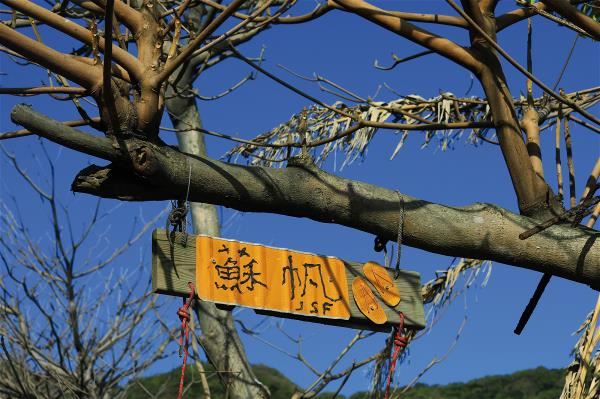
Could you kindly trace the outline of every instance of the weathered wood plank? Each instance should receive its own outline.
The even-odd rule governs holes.
[[[372,291],[378,299],[386,314],[388,320],[386,324],[378,325],[371,322],[358,308],[354,299],[351,285],[354,277],[365,277],[362,270],[363,264],[343,260],[346,272],[349,296],[350,320],[344,320],[320,318],[261,309],[254,309],[256,313],[346,327],[367,329],[378,331],[388,331],[392,325],[396,325],[399,321],[399,311],[403,312],[406,320],[405,325],[410,328],[421,329],[425,327],[425,320],[421,294],[420,275],[415,272],[402,270],[399,277],[394,281],[401,295],[401,302],[393,308],[382,301],[376,289],[369,283]],[[153,256],[152,261],[152,277],[153,291],[162,294],[185,296],[189,293],[188,282],[196,283],[196,236],[189,235],[185,246],[183,245],[184,237],[182,233],[175,233],[174,238],[175,245],[171,248],[164,230],[155,230],[153,234],[152,247]],[[394,271],[390,269],[389,274],[393,277]]]

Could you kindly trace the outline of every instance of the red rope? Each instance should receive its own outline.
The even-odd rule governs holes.
[[[399,316],[400,320],[398,324],[394,329],[393,341],[394,347],[391,358],[391,362],[385,391],[385,399],[388,399],[393,376],[394,374],[397,361],[398,358],[403,349],[407,346],[408,342],[408,338],[403,335],[404,331],[404,322],[405,318],[404,314],[400,311]]]
[[[190,289],[190,293],[188,298],[184,300],[183,305],[178,309],[177,314],[181,322],[180,347],[179,352],[180,358],[183,351],[183,360],[179,388],[178,399],[181,399],[183,395],[184,379],[187,359],[188,355],[189,333],[189,323],[190,317],[189,308],[195,295],[195,287],[193,283],[189,281],[188,285]]]

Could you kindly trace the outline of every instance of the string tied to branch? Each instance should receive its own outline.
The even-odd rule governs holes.
[[[181,399],[183,395],[183,391],[186,365],[188,356],[189,336],[189,325],[190,317],[189,308],[194,298],[195,292],[195,287],[193,283],[189,281],[188,285],[190,292],[188,298],[184,298],[182,306],[177,310],[177,314],[181,322],[179,346],[179,357],[183,356],[181,374],[179,386],[178,399]]]
[[[398,278],[400,274],[401,255],[403,236],[405,213],[405,208],[404,199],[401,194],[397,189],[396,194],[398,195],[399,203],[399,210],[398,223],[396,244],[397,244],[396,262],[395,269],[394,279]],[[386,259],[386,267],[389,267],[387,259],[387,240],[380,236],[376,236],[374,243],[374,249],[377,253],[383,251]]]
[[[384,398],[387,399],[389,398],[389,393],[395,371],[396,364],[399,356],[408,344],[408,338],[405,334],[404,327],[405,316],[404,316],[403,312],[399,312],[399,317],[400,319],[398,325],[394,327],[393,336],[392,335],[393,343],[393,349],[391,357],[389,371],[385,390],[385,394]]]

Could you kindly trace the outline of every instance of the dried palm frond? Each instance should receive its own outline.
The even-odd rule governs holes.
[[[600,294],[593,311],[589,313],[585,320],[576,332],[576,334],[581,334],[573,350],[574,361],[567,367],[567,372],[565,378],[565,384],[560,399],[595,399],[600,397],[600,354],[598,346],[600,339],[600,325],[599,321],[600,307]]]
[[[371,102],[350,107],[341,102],[333,103],[332,108],[340,109],[355,116],[355,121],[330,109],[315,105],[309,108],[307,114],[307,132],[303,136],[298,128],[302,112],[295,114],[286,122],[267,132],[256,137],[253,141],[258,143],[283,145],[304,142],[309,149],[315,142],[334,138],[338,135],[356,124],[356,120],[371,122],[389,122],[405,124],[416,124],[426,119],[432,123],[444,123],[485,120],[488,116],[487,103],[472,97],[467,103],[456,98],[450,93],[446,93],[429,100],[414,95],[390,102]],[[313,148],[312,153],[317,164],[321,164],[334,152],[345,154],[342,168],[365,154],[367,148],[378,129],[373,127],[364,127],[349,135],[325,144],[318,149]],[[245,144],[234,147],[223,156],[230,161],[237,161],[239,157],[250,158],[249,163],[253,165],[273,166],[299,153],[301,149],[284,147],[274,148]],[[423,146],[427,146],[436,138],[442,150],[448,149],[452,143],[462,136],[464,130],[438,130],[425,133]],[[400,136],[398,144],[392,154],[392,159],[402,146],[408,134],[407,130],[391,132]],[[470,134],[469,142],[479,143],[481,135],[487,133],[483,131]]]
[[[318,166],[323,164],[330,155],[339,153],[344,156],[341,168],[365,156],[368,146],[379,129],[374,127],[363,127],[350,134],[341,134],[356,125],[358,120],[365,122],[392,123],[406,125],[446,124],[460,122],[490,122],[489,106],[485,100],[475,97],[459,98],[448,92],[429,99],[411,94],[389,102],[377,102],[370,100],[350,107],[342,102],[336,102],[329,108],[316,105],[291,116],[289,120],[271,130],[256,137],[253,142],[261,145],[241,144],[228,151],[223,158],[236,162],[242,158],[252,165],[271,166],[283,166],[288,159],[299,154],[302,150],[298,145],[304,145],[306,150],[310,151]],[[483,142],[496,143],[495,130],[490,128],[426,130],[425,133],[415,133],[423,137],[422,149],[434,143],[443,151],[453,148],[454,144],[463,138],[469,144],[478,145]],[[541,122],[557,115],[558,105],[544,96],[533,100]],[[566,95],[584,108],[589,108],[600,100],[600,96],[595,92],[581,94],[575,93]],[[388,129],[389,133],[399,136],[397,144],[391,154],[390,160],[396,156],[408,137],[409,130],[405,129],[396,130]],[[513,101],[518,116],[521,117],[528,102],[523,98]],[[306,129],[300,129],[300,120],[306,116]],[[542,131],[552,123],[541,126]],[[343,111],[343,114],[337,113],[335,109]],[[264,145],[278,145],[273,148]],[[320,145],[316,144],[323,141],[327,143]]]

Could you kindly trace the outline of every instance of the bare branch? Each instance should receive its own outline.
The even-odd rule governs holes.
[[[33,133],[26,129],[21,129],[15,131],[3,133],[0,134],[0,140],[33,135]],[[88,120],[82,120],[66,121],[61,123],[67,126],[76,127],[88,125],[92,122],[96,122],[96,123],[100,122],[100,117],[95,117]]]
[[[21,12],[34,18],[88,45],[92,45],[92,33],[78,24],[56,14],[27,0],[2,0],[2,2]],[[101,37],[98,42],[99,49],[106,52],[106,42],[111,43],[111,48],[115,61],[125,68],[137,81],[141,81],[142,75],[141,67],[138,61],[132,55],[116,46],[112,45],[112,41],[108,42]]]
[[[583,29],[596,40],[600,41],[600,23],[599,23],[586,15],[578,11],[577,8],[570,4],[569,1],[561,0],[540,0],[554,11],[558,13],[577,26]]]
[[[480,67],[480,62],[473,56],[469,50],[462,47],[448,39],[439,36],[417,27],[387,11],[376,7],[362,0],[334,0],[343,10],[352,12],[401,36],[431,50],[472,71],[477,71]]]
[[[453,0],[445,0],[466,19],[477,32],[480,35],[511,64],[524,75],[530,79],[539,87],[555,99],[567,105],[598,125],[600,125],[600,120],[591,114],[581,108],[575,103],[567,99],[565,99],[551,89],[531,74],[516,61],[505,51],[498,45],[494,39],[489,36],[486,32],[461,9],[456,4]]]
[[[33,61],[79,84],[87,89],[94,89],[101,81],[101,71],[92,68],[68,55],[61,53],[46,46],[10,28],[3,24],[0,24],[0,43]]]
[[[191,55],[216,29],[224,23],[226,19],[234,13],[238,8],[242,6],[245,0],[235,0],[224,10],[207,26],[180,52],[178,56],[169,63],[166,64],[164,68],[154,79],[154,84],[156,88],[163,82],[184,62],[188,59]]]

